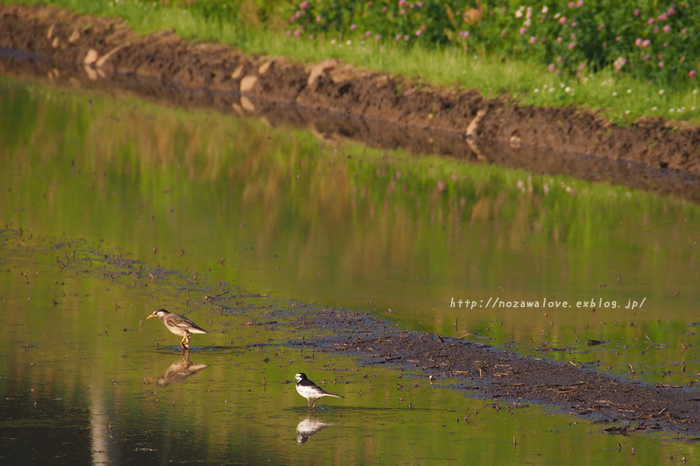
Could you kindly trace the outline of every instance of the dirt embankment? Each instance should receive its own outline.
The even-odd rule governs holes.
[[[436,87],[397,76],[357,69],[334,59],[315,64],[296,63],[280,57],[249,56],[222,44],[188,43],[169,31],[139,37],[120,19],[83,16],[53,7],[0,4],[0,48],[28,52],[44,59],[39,61],[16,57],[0,61],[0,73],[34,72],[55,81],[68,78],[91,87],[122,86],[128,81],[130,90],[143,96],[187,105],[211,106],[241,114],[263,116],[273,123],[308,126],[323,138],[350,137],[375,146],[391,148],[400,146],[409,150],[454,156],[476,161],[495,162],[510,168],[522,168],[540,173],[572,175],[590,181],[612,183],[669,194],[700,202],[700,127],[657,119],[645,119],[632,126],[618,127],[591,112],[572,107],[560,108],[522,107],[482,97],[478,91]]]

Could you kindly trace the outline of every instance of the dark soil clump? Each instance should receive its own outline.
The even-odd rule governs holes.
[[[607,423],[623,422],[623,426],[610,428],[613,433],[640,431],[668,430],[696,435],[700,432],[700,394],[687,388],[664,385],[651,385],[640,382],[621,379],[570,363],[561,363],[522,357],[510,351],[499,350],[483,343],[439,336],[434,334],[401,331],[391,328],[384,322],[370,315],[334,308],[321,311],[302,305],[294,308],[300,315],[292,319],[293,324],[302,329],[313,330],[315,334],[332,333],[328,336],[294,342],[298,346],[312,348],[316,351],[349,353],[363,356],[366,364],[397,364],[420,370],[427,376],[432,376],[437,380],[449,378],[464,381],[462,387],[484,397],[514,401],[538,402],[562,407],[572,414]],[[289,311],[278,311],[284,315]]]
[[[310,127],[322,137],[350,137],[375,146],[441,154],[482,162],[494,162],[510,168],[522,168],[539,173],[572,175],[589,181],[614,183],[700,201],[700,128],[685,123],[646,118],[629,126],[615,126],[593,112],[575,108],[522,107],[497,99],[486,99],[476,91],[436,87],[403,77],[357,69],[334,59],[315,64],[296,63],[280,57],[246,55],[223,44],[186,42],[169,30],[146,36],[137,35],[120,19],[83,16],[53,7],[0,4],[0,48],[29,53],[41,58],[27,65],[27,58],[0,59],[0,73],[38,73],[55,82],[68,81],[94,88],[124,87],[141,96],[175,104],[212,107],[249,116],[261,116],[272,123]]]

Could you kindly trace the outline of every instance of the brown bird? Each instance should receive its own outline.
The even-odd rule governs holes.
[[[164,309],[159,309],[148,316],[147,319],[154,318],[154,317],[159,318],[169,331],[177,335],[182,336],[181,347],[184,349],[189,349],[189,342],[192,334],[206,334],[210,333],[202,329],[195,323],[181,315],[172,313]]]

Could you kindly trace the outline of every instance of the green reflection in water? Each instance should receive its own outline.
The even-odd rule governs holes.
[[[490,402],[469,399],[461,392],[432,388],[421,378],[408,377],[399,393],[395,369],[361,368],[347,358],[317,358],[284,345],[291,335],[246,323],[265,320],[264,309],[288,306],[284,297],[370,309],[410,328],[488,339],[500,345],[513,341],[521,351],[569,361],[600,361],[600,368],[626,374],[631,362],[640,376],[656,382],[687,383],[698,373],[693,305],[697,300],[699,210],[694,205],[641,193],[433,157],[416,158],[400,152],[387,153],[356,146],[330,147],[303,133],[268,128],[262,123],[202,112],[160,108],[138,101],[0,80],[0,202],[4,232],[0,282],[8,334],[0,342],[0,403],[3,458],[25,462],[86,461],[283,462],[425,462],[435,459],[532,462],[635,462],[642,455],[654,464],[670,456],[694,458],[696,448],[659,437],[635,436],[623,439],[597,434],[599,427],[535,408],[494,410]],[[208,366],[182,382],[159,386],[157,382],[172,364],[182,362],[175,347],[180,339],[145,316],[161,306],[187,314],[213,334],[194,336],[191,363]],[[316,417],[329,425],[300,447],[295,443],[297,425],[308,417],[304,402],[287,382],[301,369],[317,380],[335,378],[344,400],[324,401]],[[451,309],[452,296],[457,300],[610,300],[648,299],[642,311],[604,309]],[[200,298],[226,290],[270,292],[274,300],[242,296],[240,312],[227,316],[211,311]],[[535,349],[544,343],[570,350],[544,353]],[[603,346],[586,347],[587,339],[611,340]],[[113,273],[129,265],[132,275]]]
[[[331,147],[304,133],[269,128],[260,122],[201,112],[158,108],[138,100],[112,100],[71,91],[5,81],[2,87],[0,129],[4,135],[1,182],[4,221],[31,231],[105,240],[139,257],[151,257],[165,267],[211,274],[213,278],[279,296],[370,309],[413,328],[458,336],[470,334],[501,344],[515,341],[521,351],[567,361],[594,363],[605,369],[628,376],[630,364],[638,368],[635,376],[662,383],[688,383],[699,371],[694,320],[698,300],[700,216],[696,205],[674,199],[568,179],[542,176],[435,157],[415,157],[399,152],[386,153],[354,145]],[[497,298],[502,301],[567,301],[572,308],[485,308]],[[459,308],[459,300],[479,303],[474,309]],[[630,300],[645,303],[641,309],[624,309]],[[604,346],[587,347],[588,340],[608,341]],[[568,351],[547,352],[553,346]]]

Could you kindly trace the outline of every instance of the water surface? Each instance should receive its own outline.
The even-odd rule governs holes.
[[[306,133],[207,112],[157,107],[146,102],[3,78],[0,82],[0,194],[3,249],[0,284],[7,334],[0,342],[0,410],[8,414],[0,425],[0,457],[23,462],[108,462],[299,463],[314,457],[320,462],[424,462],[449,459],[549,463],[631,462],[695,456],[697,448],[662,435],[621,437],[599,434],[601,427],[540,406],[523,407],[470,398],[471,394],[432,386],[416,373],[398,390],[398,368],[363,367],[351,359],[306,354],[287,342],[297,336],[247,324],[263,320],[265,310],[288,306],[287,298],[366,310],[393,320],[399,327],[477,339],[540,357],[587,364],[598,369],[651,383],[693,384],[699,371],[696,309],[698,301],[700,218],[697,205],[667,197],[443,158],[374,150],[354,144],[332,146]],[[194,349],[183,362],[175,336],[145,316],[161,306],[185,314],[213,333],[193,336]],[[347,399],[322,401],[311,416],[289,382],[300,369]],[[241,295],[239,312],[220,314],[202,296],[225,292]],[[207,366],[181,381],[167,383],[165,370],[174,365]],[[485,307],[495,301],[537,302],[540,308]],[[302,444],[296,443],[298,424],[322,428]],[[574,308],[541,308],[545,300],[567,302]],[[475,308],[459,307],[459,301],[478,301]],[[625,309],[630,301],[643,302],[641,309]]]

